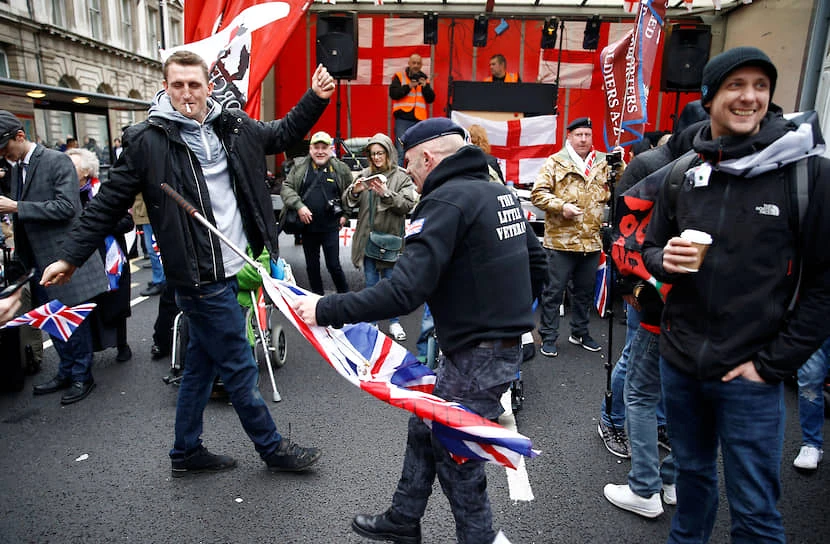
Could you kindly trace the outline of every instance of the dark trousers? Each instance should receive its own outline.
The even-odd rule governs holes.
[[[338,293],[348,292],[349,290],[345,275],[339,260],[339,231],[335,230],[328,232],[311,232],[307,231],[303,233],[303,248],[311,291],[320,295],[324,294],[320,265],[320,249],[322,248],[328,272],[331,276]]]
[[[487,480],[483,462],[471,460],[458,464],[421,419],[413,415],[409,421],[407,443],[402,473],[392,500],[392,509],[397,515],[410,520],[420,520],[424,514],[436,475],[449,502],[456,522],[456,536],[458,544],[480,544],[493,542],[496,534],[492,526],[492,514],[487,489]],[[433,394],[444,399],[457,402],[488,419],[496,419],[503,411],[499,400],[517,373],[522,356],[522,347],[518,344],[508,348],[470,348],[442,357],[437,374],[437,381]]]
[[[154,326],[153,343],[160,348],[165,353],[171,352],[173,345],[173,323],[178,311],[176,304],[174,292],[174,288],[168,284],[166,284],[159,297],[157,317]]]
[[[548,264],[548,281],[541,296],[542,310],[539,331],[543,341],[556,341],[559,335],[559,308],[563,300],[563,295],[569,280],[572,280],[571,319],[571,334],[580,337],[588,333],[589,311],[592,301],[596,279],[596,272],[599,260],[599,252],[583,253],[546,249]]]

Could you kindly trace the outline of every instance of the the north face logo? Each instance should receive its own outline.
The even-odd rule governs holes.
[[[778,205],[766,203],[762,205],[755,208],[756,212],[760,215],[765,215],[778,217],[780,215],[780,211]]]

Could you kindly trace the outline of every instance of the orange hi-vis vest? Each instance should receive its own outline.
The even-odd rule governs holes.
[[[517,83],[518,81],[518,74],[516,73],[505,73],[504,83]],[[494,80],[493,79],[492,75],[487,77],[484,81],[487,82],[491,82]]]
[[[393,100],[392,105],[393,114],[398,111],[402,111],[409,112],[414,110],[415,118],[420,121],[427,119],[427,105],[425,100],[421,91],[421,86],[417,86],[415,89],[411,89],[408,95],[399,100]],[[402,85],[409,85],[411,81],[405,71],[395,73]]]

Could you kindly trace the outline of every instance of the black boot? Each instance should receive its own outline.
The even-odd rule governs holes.
[[[352,530],[363,537],[374,540],[389,541],[402,544],[421,544],[421,527],[419,522],[406,521],[402,519],[390,509],[383,513],[376,515],[369,515],[359,514],[353,519]]]

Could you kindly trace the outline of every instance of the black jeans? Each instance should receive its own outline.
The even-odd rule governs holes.
[[[339,260],[339,231],[335,230],[328,232],[304,232],[302,245],[305,257],[308,277],[311,291],[320,295],[324,294],[323,286],[320,268],[320,249],[322,247],[327,269],[332,278],[338,293],[348,292],[349,290],[345,275]]]

